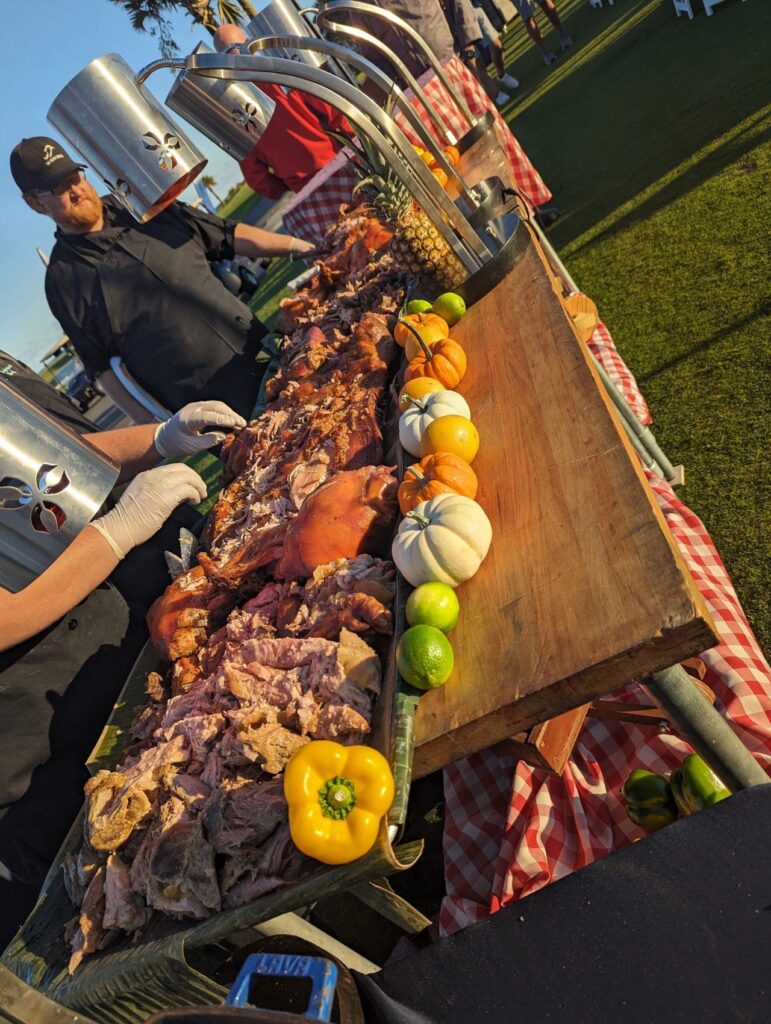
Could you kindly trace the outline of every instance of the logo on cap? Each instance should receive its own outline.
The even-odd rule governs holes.
[[[48,166],[60,159],[64,158],[64,154],[62,153],[55,154],[54,147],[52,144],[46,144],[43,148],[43,157],[44,163]]]

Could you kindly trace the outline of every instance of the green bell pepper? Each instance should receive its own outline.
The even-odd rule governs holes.
[[[622,796],[626,806],[627,814],[632,822],[647,831],[655,831],[675,821],[677,817],[677,812],[669,782],[661,775],[646,769],[635,769],[629,775],[622,789]]]
[[[679,810],[685,816],[689,815],[723,800],[731,795],[720,779],[699,755],[691,754],[683,761],[680,767],[672,773],[670,781],[673,796]]]

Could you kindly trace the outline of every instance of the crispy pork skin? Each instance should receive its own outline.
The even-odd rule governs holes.
[[[352,558],[363,553],[379,553],[388,544],[397,512],[396,493],[398,482],[387,467],[377,466],[337,474],[320,487],[308,498],[287,532],[282,554],[275,570],[276,578],[297,579],[309,577],[317,567],[340,558]]]

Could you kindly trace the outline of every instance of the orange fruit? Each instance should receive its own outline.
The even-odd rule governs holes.
[[[471,464],[478,451],[480,442],[478,431],[472,422],[464,417],[456,415],[447,415],[432,421],[423,432],[420,443],[420,458],[440,452],[451,452]]]
[[[460,153],[456,146],[452,145],[445,148],[444,151],[445,156],[448,161],[453,167],[457,166],[460,159]]]
[[[448,181],[448,174],[442,169],[437,167],[432,169],[432,173],[437,180],[441,188],[446,188]]]
[[[443,386],[439,381],[434,378],[428,377],[418,377],[409,381],[402,387],[399,397],[399,407],[401,412],[405,411],[410,405],[408,397],[419,399],[432,392],[443,390]]]

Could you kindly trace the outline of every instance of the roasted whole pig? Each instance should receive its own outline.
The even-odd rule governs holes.
[[[392,634],[396,568],[382,557],[388,551],[397,510],[395,479],[384,465],[380,417],[387,388],[400,356],[391,332],[405,296],[405,279],[388,252],[389,233],[361,209],[349,212],[329,235],[330,250],[315,281],[281,310],[283,329],[289,332],[282,350],[280,372],[270,386],[266,411],[223,446],[226,484],[207,522],[199,565],[175,579],[147,615],[153,643],[171,670],[148,678],[147,701],[136,713],[128,746],[112,771],[100,771],[87,783],[83,846],[62,864],[67,891],[78,913],[66,930],[73,952],[70,969],[117,938],[140,934],[155,913],[196,920],[249,902],[314,870],[291,841],[281,775],[294,750],[317,738],[360,744],[369,734],[383,671],[374,640]]]
[[[368,466],[361,469],[336,474],[314,491],[305,501],[299,513],[288,528],[281,557],[273,574],[280,579],[300,579],[310,576],[319,565],[342,558],[351,558],[363,553],[379,554],[390,541],[397,512],[396,491],[398,482],[388,467]]]
[[[192,654],[207,640],[209,635],[222,623],[235,602],[235,596],[220,589],[207,578],[201,566],[196,566],[176,578],[148,610],[147,620],[153,645],[161,657],[168,661],[174,661],[183,656]]]

